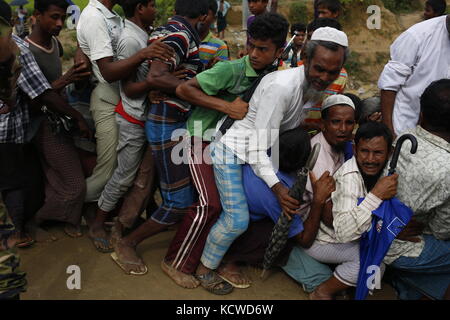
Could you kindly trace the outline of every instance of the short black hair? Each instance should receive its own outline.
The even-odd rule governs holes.
[[[355,107],[355,121],[359,121],[358,120],[360,117],[361,112],[362,108],[362,100],[357,96],[353,94],[349,93],[342,94],[350,98],[352,101]]]
[[[69,4],[66,0],[35,0],[34,6],[35,10],[37,10],[42,13],[43,13],[48,10],[48,8],[52,5],[53,5],[62,9],[65,10],[68,8]]]
[[[429,0],[425,3],[430,6],[437,15],[441,15],[445,14],[447,3],[446,5],[446,0]]]
[[[297,31],[302,32],[306,32],[306,25],[302,23],[295,23],[294,25],[293,23],[290,30],[291,36],[294,36],[294,32]]]
[[[216,0],[209,0],[209,10],[213,12],[215,14],[217,14],[218,10],[218,4]]]
[[[136,8],[138,4],[143,4],[141,5],[147,6],[149,2],[153,1],[155,0],[121,0],[120,2],[120,6],[121,6],[124,12],[126,18],[130,18],[134,16]]]
[[[450,132],[450,79],[441,79],[430,84],[425,90],[420,99],[422,116],[430,128],[437,131]]]
[[[388,149],[392,148],[393,138],[392,133],[388,127],[384,123],[372,121],[369,121],[360,126],[357,131],[355,135],[355,145],[357,145],[361,139],[366,140],[371,139],[377,137],[383,137],[387,144]]]
[[[308,33],[311,34],[316,30],[319,28],[324,27],[329,27],[334,28],[340,31],[342,31],[342,26],[336,19],[328,18],[317,18],[310,23],[308,24],[307,29]]]
[[[317,8],[322,7],[320,6],[324,7],[333,13],[339,12],[342,10],[342,6],[339,0],[319,0],[317,3]]]
[[[279,48],[285,47],[286,38],[288,33],[289,25],[288,21],[281,15],[276,13],[264,13],[264,14],[257,16],[254,21],[250,26],[248,31],[251,38],[257,40],[264,40],[271,39],[274,44]]]
[[[280,171],[288,173],[296,171],[300,169],[305,165],[308,158],[311,152],[311,146],[310,137],[308,133],[302,128],[299,127],[294,129],[289,130],[282,133],[279,138],[279,167]]]
[[[209,0],[176,0],[175,6],[175,10],[176,14],[185,17],[192,19],[198,18],[203,15],[207,15],[209,10]]]
[[[4,20],[5,18],[6,22],[10,23],[12,19],[12,11],[10,5],[3,0],[0,0],[0,15]]]
[[[248,2],[258,2],[259,1],[264,2],[268,2],[268,0],[248,0]]]

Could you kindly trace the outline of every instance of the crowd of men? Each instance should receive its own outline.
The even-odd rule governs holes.
[[[76,25],[77,49],[72,67],[63,74],[61,60],[63,49],[57,38],[64,25],[68,3],[64,0],[35,0],[35,22],[30,34],[24,40],[11,33],[11,9],[5,1],[0,0],[0,189],[3,203],[0,208],[0,264],[0,298],[17,299],[25,287],[25,274],[18,270],[18,257],[14,247],[26,247],[53,238],[45,229],[47,221],[60,221],[68,237],[82,237],[82,217],[87,222],[89,239],[100,253],[110,253],[115,263],[128,275],[145,275],[149,270],[135,249],[145,240],[176,224],[176,232],[161,263],[162,270],[179,286],[189,290],[200,286],[220,296],[251,286],[252,281],[241,268],[242,263],[261,266],[274,226],[283,214],[291,220],[287,244],[274,263],[302,285],[312,299],[330,300],[361,285],[363,243],[371,232],[391,232],[395,236],[383,245],[385,250],[376,264],[396,290],[400,299],[450,299],[450,15],[444,15],[440,1],[427,0],[426,20],[413,26],[399,36],[391,47],[391,58],[379,78],[380,96],[361,101],[356,95],[344,94],[348,76],[344,66],[352,47],[338,20],[343,10],[338,0],[315,0],[315,19],[310,24],[292,23],[288,39],[289,23],[282,15],[266,11],[268,0],[248,0],[251,16],[248,21],[246,48],[237,59],[231,59],[228,45],[210,32],[220,6],[216,0],[175,0],[175,13],[164,26],[154,25],[157,10],[154,0],[90,0]],[[305,191],[299,200],[289,193],[315,144],[321,145],[317,161],[309,174]],[[418,142],[417,152],[410,154],[411,144],[405,143],[398,155],[396,173],[388,175],[388,163],[399,138],[407,132]],[[377,213],[392,199],[412,214],[406,222]],[[124,10],[124,19],[112,10],[117,3]],[[159,190],[161,201],[155,201],[155,191]],[[390,231],[396,222],[400,230]]]

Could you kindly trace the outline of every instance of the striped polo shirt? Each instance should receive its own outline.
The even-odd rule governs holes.
[[[224,41],[216,37],[210,32],[203,40],[201,44],[199,53],[201,62],[206,66],[209,62],[215,58],[218,58],[222,60],[229,60],[228,55],[228,47]]]
[[[199,73],[203,71],[204,67],[200,59],[199,54],[200,40],[197,32],[182,16],[173,16],[167,24],[159,27],[152,33],[149,39],[149,43],[160,39],[165,43],[173,48],[175,52],[175,56],[165,63],[170,64],[170,70],[174,71],[179,68],[186,69],[186,80],[192,79]],[[168,95],[164,102],[169,106],[177,108],[183,112],[188,112],[191,108],[190,104],[177,98],[175,95]]]

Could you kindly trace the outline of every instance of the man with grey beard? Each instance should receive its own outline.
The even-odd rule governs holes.
[[[256,175],[263,180],[274,193],[283,211],[289,214],[298,214],[300,203],[288,195],[288,188],[279,179],[267,151],[272,148],[272,156],[278,152],[273,148],[281,133],[300,126],[304,117],[303,109],[316,103],[321,99],[323,91],[338,77],[347,56],[348,39],[345,33],[333,28],[325,27],[316,30],[307,46],[304,66],[297,68],[271,73],[264,77],[249,102],[249,110],[245,118],[235,122],[225,134],[211,143],[211,157],[223,212],[210,232],[201,259],[202,264],[209,272],[204,271],[206,276],[219,267],[221,260],[234,240],[247,230],[249,219],[249,213],[243,185],[242,172],[242,164],[248,163]],[[222,122],[218,122],[217,128],[221,127]]]

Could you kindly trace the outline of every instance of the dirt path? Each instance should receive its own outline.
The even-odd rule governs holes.
[[[191,290],[180,288],[162,272],[159,265],[174,234],[173,230],[162,233],[143,242],[138,249],[149,268],[148,274],[143,276],[128,276],[113,262],[109,254],[102,254],[97,252],[88,238],[84,236],[78,239],[69,238],[59,229],[50,230],[60,239],[54,243],[36,244],[31,248],[20,250],[21,260],[21,269],[27,272],[28,286],[28,291],[22,295],[22,299],[55,299],[68,300],[89,299],[110,300],[121,299],[154,300],[209,300],[213,299],[228,300],[241,300],[245,299],[264,300],[307,300],[307,296],[299,285],[283,272],[276,270],[265,282],[259,279],[260,270],[253,268],[246,269],[255,283],[249,289],[235,289],[232,294],[222,297],[212,295],[201,288]],[[81,270],[81,290],[69,290],[65,284],[70,275],[66,273],[67,267],[71,265],[78,265]],[[383,290],[378,290],[372,299],[392,300],[396,297],[389,285],[383,285]]]

